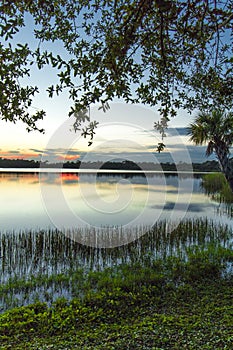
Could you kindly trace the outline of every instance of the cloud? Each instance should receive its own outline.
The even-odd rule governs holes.
[[[46,160],[50,162],[67,161],[76,160],[80,158],[80,155],[81,153],[79,149],[74,149],[70,150],[65,148],[51,148],[43,150],[44,149],[38,149],[32,148],[31,151],[40,153],[40,156],[42,156],[44,161]]]
[[[178,135],[183,136],[187,136],[188,134],[188,128],[186,127],[179,127],[175,128],[167,128],[165,131],[165,133],[169,136],[174,136]]]
[[[173,159],[173,158],[179,161],[185,161],[189,156],[191,160],[193,162],[199,163],[204,162],[208,160],[216,160],[216,158],[215,154],[210,155],[212,156],[206,157],[206,146],[201,146],[191,145],[183,143],[176,143],[172,144],[167,144],[165,150],[160,153],[155,152],[159,160],[163,162],[167,159]],[[147,146],[148,150],[152,150],[156,151],[156,145],[153,145],[155,144]]]
[[[81,155],[72,155],[66,154],[68,155],[58,155],[57,158],[58,160],[67,161],[76,160],[81,157],[79,156]]]
[[[175,128],[169,127],[164,130],[167,137],[168,136],[178,136],[176,135],[183,136],[187,136],[188,134],[188,128],[186,127],[177,127]],[[154,136],[158,134],[160,134],[159,129],[158,131],[155,127],[154,129],[146,130],[138,130],[137,133],[144,134],[148,134],[152,136]]]
[[[80,152],[80,150],[78,149],[74,149],[70,150],[66,148],[54,148],[38,149],[32,148],[29,150],[36,152],[38,152],[48,154],[61,154],[59,153],[66,154],[79,154]]]
[[[8,153],[11,154],[20,154],[21,152],[17,150],[9,150]]]
[[[29,150],[37,153],[43,153],[43,150],[39,149],[32,148]]]
[[[41,155],[37,153],[28,152],[32,150],[27,151],[23,150],[4,150],[6,151],[1,150],[0,152],[0,156],[1,158],[14,159],[36,159]]]
[[[75,156],[80,155],[80,151],[78,150],[68,150],[67,153],[69,155],[77,155]]]

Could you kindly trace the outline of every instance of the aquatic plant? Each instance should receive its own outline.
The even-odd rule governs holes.
[[[232,247],[232,231],[228,226],[218,225],[206,219],[184,220],[171,233],[167,229],[167,222],[158,222],[144,235],[129,244],[114,248],[96,248],[85,246],[69,238],[70,232],[68,236],[58,230],[20,232],[0,233],[0,254],[2,258],[0,262],[0,299],[2,306],[2,310],[18,305],[25,305],[37,301],[45,301],[50,305],[61,296],[65,296],[69,299],[75,296],[80,296],[91,290],[100,289],[104,286],[121,286],[122,284],[116,274],[118,267],[130,269],[132,265],[137,266],[145,270],[138,269],[136,275],[138,279],[138,285],[140,279],[151,283],[159,278],[156,272],[146,274],[146,267],[154,266],[159,262],[171,257],[173,259],[178,258],[185,262],[191,258],[190,251],[196,247],[200,247],[200,254],[205,254],[207,248],[219,252],[221,247],[228,252]],[[124,278],[129,286],[135,283],[135,274],[131,275],[127,273]],[[105,279],[100,272],[104,270],[107,274]],[[109,278],[108,269],[111,269],[111,278]],[[219,260],[215,254],[215,261]],[[81,234],[89,233],[85,231]],[[101,235],[101,231],[96,232]]]

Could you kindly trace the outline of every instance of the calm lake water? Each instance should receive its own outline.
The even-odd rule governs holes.
[[[196,217],[207,217],[215,221],[225,223],[232,226],[232,220],[227,213],[224,206],[214,201],[204,193],[201,187],[202,174],[194,174],[151,173],[113,172],[93,172],[85,170],[85,172],[76,172],[68,170],[62,173],[48,172],[38,173],[32,169],[11,171],[0,171],[0,178],[0,227],[1,231],[12,231],[53,228],[66,229],[81,227],[92,227],[96,228],[120,226],[127,227],[132,227],[140,225],[152,225],[157,221],[165,219],[171,222],[177,222],[185,218]]]
[[[9,308],[30,304],[39,300],[50,305],[59,297],[70,299],[82,296],[86,272],[100,270],[106,267],[148,259],[181,255],[185,257],[188,249],[197,245],[204,246],[210,242],[229,247],[232,241],[232,221],[225,206],[214,201],[202,192],[201,183],[203,175],[199,174],[145,173],[116,172],[112,173],[87,171],[83,172],[66,171],[62,173],[49,171],[38,173],[31,170],[16,171],[0,171],[0,282],[3,292],[0,293],[0,313]],[[179,227],[176,226],[182,219],[201,218],[195,221],[185,219]],[[230,230],[223,228],[222,224],[228,224]],[[116,249],[96,249],[96,247],[106,248],[117,247]],[[172,232],[168,224],[177,229]],[[72,234],[76,235],[73,239],[69,239]],[[65,234],[59,231],[65,229]],[[76,236],[81,232],[81,236]]]

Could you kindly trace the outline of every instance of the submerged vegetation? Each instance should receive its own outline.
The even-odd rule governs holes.
[[[0,298],[2,311],[12,307],[25,305],[38,301],[45,301],[50,305],[59,297],[64,296],[69,299],[82,296],[89,288],[87,277],[88,273],[92,274],[107,269],[117,270],[119,266],[137,264],[142,267],[153,264],[153,262],[170,258],[179,259],[186,262],[190,257],[191,251],[198,249],[218,252],[222,249],[231,250],[232,240],[232,231],[226,226],[218,225],[205,219],[183,220],[175,230],[168,230],[168,222],[157,222],[153,228],[148,229],[147,233],[140,237],[140,228],[138,228],[137,239],[131,243],[114,248],[96,248],[82,245],[79,238],[81,234],[88,234],[88,230],[78,231],[66,234],[56,230],[34,232],[0,233],[0,253],[1,257],[0,264]],[[117,233],[122,236],[122,230]],[[102,235],[99,230],[96,235]],[[130,231],[124,234],[133,234]],[[70,239],[72,235],[76,240]],[[114,227],[114,234],[117,232]],[[96,285],[91,286],[96,289]]]
[[[166,222],[159,222],[145,234],[130,244],[114,248],[92,248],[80,244],[59,231],[24,232],[18,233],[2,233],[0,238],[1,244],[1,283],[0,292],[2,311],[0,318],[0,349],[41,349],[81,349],[141,349],[218,349],[231,349],[232,341],[233,306],[232,302],[233,270],[232,230],[228,226],[217,225],[205,219],[182,221],[177,228],[169,232]]]

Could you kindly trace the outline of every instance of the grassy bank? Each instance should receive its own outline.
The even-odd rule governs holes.
[[[124,265],[102,271],[89,273],[87,280],[89,287],[83,297],[68,301],[64,299],[57,300],[52,307],[48,307],[44,302],[10,310],[0,315],[0,349],[54,349],[58,350],[67,349],[165,349],[232,349],[233,336],[232,332],[233,314],[232,293],[233,281],[232,274],[226,273],[226,268],[233,259],[232,251],[225,248],[214,249],[210,247],[205,252],[198,249],[189,254],[189,258],[185,261],[179,258],[168,258],[164,260],[155,260],[146,266],[140,266],[140,264]]]

